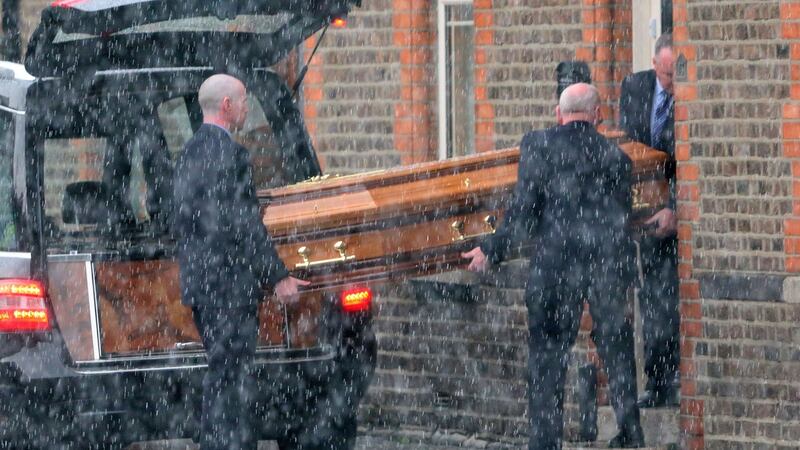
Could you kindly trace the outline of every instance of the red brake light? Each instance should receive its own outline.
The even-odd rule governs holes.
[[[0,332],[21,332],[44,331],[50,330],[50,321],[49,312],[45,298],[45,291],[42,283],[33,280],[13,279],[0,280]]]
[[[76,4],[83,2],[87,0],[58,0],[51,3],[51,7],[59,7],[68,8]]]
[[[336,28],[345,28],[347,24],[346,19],[342,18],[334,18],[332,22],[332,26]]]
[[[352,313],[355,312],[365,311],[370,308],[372,299],[372,294],[370,289],[365,287],[359,287],[361,288],[350,289],[342,292],[341,297],[342,307],[344,311]]]

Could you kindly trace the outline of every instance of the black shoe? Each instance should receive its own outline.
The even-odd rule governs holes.
[[[636,404],[641,408],[652,408],[663,407],[665,404],[665,398],[660,393],[660,392],[654,389],[646,389],[643,393],[639,398]]]
[[[680,407],[680,384],[679,380],[677,384],[671,384],[667,391],[663,394],[665,407]]]
[[[672,385],[675,387],[680,388],[681,384],[681,381],[680,372],[676,371],[673,377],[672,381]]]
[[[673,407],[679,406],[679,388],[671,384],[670,386],[662,390],[649,389],[645,390],[642,396],[638,399],[637,404],[640,408],[650,408]]]
[[[633,437],[624,432],[620,432],[613,438],[608,442],[608,448],[640,448],[645,446],[643,436],[639,435],[640,436]]]

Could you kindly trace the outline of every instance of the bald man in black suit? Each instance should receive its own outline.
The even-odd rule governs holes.
[[[529,407],[529,450],[558,450],[562,446],[564,385],[570,350],[577,336],[584,300],[588,299],[593,320],[592,335],[609,376],[611,402],[616,414],[619,433],[608,445],[612,448],[640,447],[644,443],[636,399],[636,377],[632,326],[626,314],[626,292],[633,279],[635,248],[628,229],[628,221],[631,211],[631,159],[595,130],[599,115],[599,94],[590,84],[578,83],[567,87],[561,95],[557,112],[558,126],[525,134],[520,145],[519,174],[512,202],[505,212],[503,222],[493,236],[463,256],[470,259],[469,270],[482,271],[503,260],[520,241],[532,238],[535,242],[525,294],[528,313],[529,338],[528,379]]]
[[[192,308],[193,318],[207,354],[208,367],[203,382],[200,440],[200,450],[224,449],[255,450],[257,444],[250,413],[253,407],[249,402],[252,386],[251,368],[255,353],[258,329],[257,307],[269,288],[281,299],[293,297],[306,282],[291,277],[273,246],[262,221],[253,183],[248,151],[232,139],[231,132],[241,129],[248,114],[245,84],[233,77],[220,74],[208,78],[200,87],[198,95],[203,114],[203,124],[186,144],[176,164],[174,191],[176,209],[174,227],[178,245],[182,302]]]

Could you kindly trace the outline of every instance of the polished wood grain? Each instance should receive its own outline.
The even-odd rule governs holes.
[[[200,349],[200,339],[193,321],[191,310],[180,302],[178,266],[174,260],[152,260],[148,261],[104,261],[95,263],[95,269],[101,330],[102,355],[121,355],[183,351],[196,351]],[[286,313],[282,304],[269,296],[259,307],[259,346],[284,346],[286,342]],[[301,299],[298,304],[303,306],[294,317],[299,323],[290,326],[298,343],[316,342],[317,336],[316,329],[309,326],[307,317],[314,308],[308,304],[314,300]],[[307,332],[312,334],[308,337],[301,335]]]
[[[315,181],[259,193],[266,204],[262,219],[278,247],[279,253],[289,269],[320,287],[342,284],[355,280],[381,280],[455,269],[463,263],[457,253],[475,245],[490,232],[482,220],[488,215],[494,215],[499,220],[516,183],[520,149],[512,148],[465,157],[426,163],[382,171]],[[642,144],[628,141],[621,133],[609,133],[633,162],[634,225],[667,203],[670,188],[665,177],[667,155]],[[458,220],[464,223],[463,239],[455,239],[451,225]],[[345,244],[344,256],[334,246],[340,242]],[[304,246],[305,259],[297,252]]]
[[[95,263],[95,271],[100,318],[102,350],[103,354],[124,354],[146,352],[164,352],[178,350],[178,345],[201,341],[192,319],[191,310],[181,304],[177,264],[171,260],[154,260],[150,261],[103,261]]]
[[[73,361],[90,361],[94,359],[90,302],[93,300],[88,283],[86,269],[87,262],[81,261],[49,261],[48,266],[48,295],[62,336],[68,351]]]
[[[326,300],[324,291],[312,291],[303,294],[294,302],[290,302],[285,306],[286,310],[286,315],[291,325],[288,329],[289,335],[289,347],[293,349],[307,349],[315,347],[319,344],[319,340],[321,336],[321,328],[323,317],[324,302]]]

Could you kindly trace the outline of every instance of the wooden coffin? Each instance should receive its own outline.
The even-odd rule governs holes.
[[[495,221],[499,221],[516,181],[519,149],[505,149],[462,158],[311,182],[258,193],[265,199],[264,221],[273,236],[281,257],[293,273],[314,283],[296,302],[282,304],[267,293],[259,311],[259,347],[303,351],[320,346],[321,311],[327,298],[334,298],[342,285],[391,279],[455,269],[463,263],[458,253],[472,247],[490,232]],[[200,351],[201,345],[188,308],[180,303],[177,262],[168,255],[156,258],[127,258],[117,254],[86,254],[49,255],[48,273],[51,298],[69,352],[75,361],[86,363],[119,356],[153,355]],[[664,155],[640,144],[626,143],[621,147],[634,161],[636,212],[646,216],[666,201],[668,190],[664,175]]]
[[[455,159],[420,164],[388,170],[314,181],[258,193],[266,203],[263,220],[278,247],[279,253],[288,268],[317,287],[396,278],[456,269],[463,262],[458,253],[472,247],[493,230],[516,184],[519,148],[511,148]],[[636,221],[665,204],[670,193],[664,174],[667,155],[638,143],[620,141],[620,146],[633,160],[634,187],[633,192]]]

